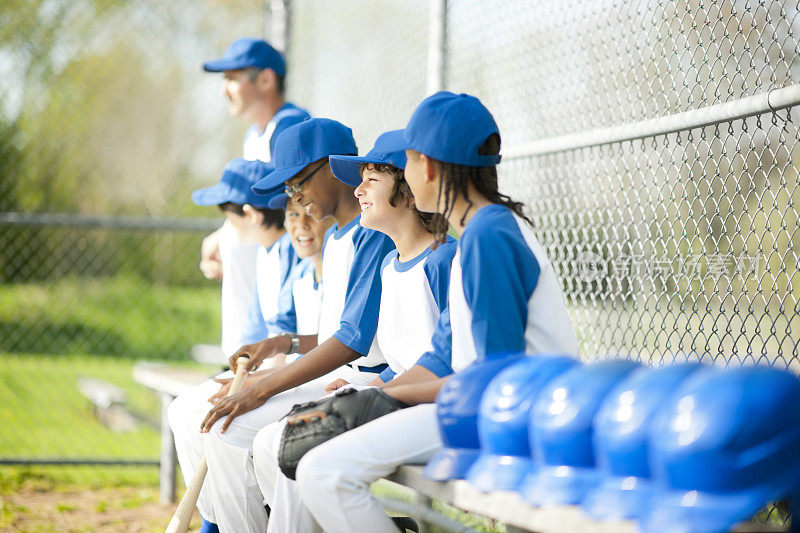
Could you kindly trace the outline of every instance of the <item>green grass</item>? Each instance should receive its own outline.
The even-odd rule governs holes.
[[[218,342],[220,327],[219,284],[204,281],[200,287],[169,286],[151,283],[132,275],[121,275],[108,278],[69,278],[52,282],[24,283],[0,285],[0,351],[15,353],[45,353],[98,354],[115,356],[178,360],[185,359],[191,345]]]
[[[158,459],[160,450],[160,437],[157,429],[142,423],[136,431],[115,434],[95,418],[91,404],[77,389],[78,377],[96,377],[119,386],[127,392],[129,407],[158,421],[160,414],[158,400],[152,393],[132,380],[131,373],[135,361],[84,356],[55,356],[11,354],[0,354],[0,457],[45,457]],[[0,466],[0,493],[14,491],[24,487],[39,490],[55,490],[78,487],[93,488],[132,485],[156,486],[158,479],[158,468],[150,466],[119,467],[67,466]],[[207,369],[192,363],[183,363],[189,366]]]

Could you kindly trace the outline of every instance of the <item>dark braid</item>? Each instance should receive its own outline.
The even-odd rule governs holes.
[[[482,167],[467,166],[438,161],[440,173],[439,197],[438,201],[440,206],[442,198],[445,208],[443,214],[444,218],[449,218],[456,200],[459,196],[468,202],[468,206],[459,223],[464,226],[465,219],[473,205],[468,196],[468,185],[471,183],[479,193],[492,203],[505,206],[532,226],[532,222],[524,212],[524,203],[512,200],[509,196],[499,192],[496,166]],[[478,150],[479,155],[497,155],[500,150],[500,136],[495,133],[488,137]]]

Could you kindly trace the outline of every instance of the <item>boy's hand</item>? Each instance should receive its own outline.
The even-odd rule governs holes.
[[[236,359],[244,355],[249,356],[248,371],[252,371],[258,369],[265,359],[273,356],[279,353],[283,353],[290,348],[291,342],[287,336],[283,335],[265,339],[256,343],[242,346],[238,351],[229,358],[229,366],[232,371],[236,373]]]
[[[221,257],[219,251],[219,229],[204,238],[201,245],[201,255],[200,268],[203,274],[207,279],[216,280],[221,280],[223,276],[223,271]]]
[[[256,391],[257,387],[249,387],[249,388],[241,390],[235,394],[219,400],[215,406],[209,411],[201,424],[200,432],[207,433],[220,418],[227,417],[220,431],[224,433],[236,417],[246,413],[263,405],[265,400],[260,398]]]
[[[325,393],[329,393],[339,389],[350,384],[346,380],[339,378],[328,384],[324,389]]]
[[[208,398],[208,402],[214,404],[218,403],[221,399],[226,397],[231,386],[233,378],[212,378],[215,382],[220,384],[220,389],[214,394]],[[252,373],[247,375],[242,385],[242,389],[249,387],[259,378],[273,371],[275,369],[270,369]]]

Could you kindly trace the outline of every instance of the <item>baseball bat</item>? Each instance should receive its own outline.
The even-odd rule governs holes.
[[[193,515],[195,506],[208,469],[207,464],[206,457],[203,456],[194,478],[181,499],[178,506],[167,527],[164,533],[186,533]],[[242,356],[237,359],[237,370],[230,387],[227,396],[231,396],[240,390],[247,374],[247,370],[246,366],[249,360],[249,356]]]

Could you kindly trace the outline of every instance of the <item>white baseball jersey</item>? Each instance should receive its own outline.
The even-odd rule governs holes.
[[[389,367],[381,373],[381,379],[386,383],[397,374],[403,373],[414,365],[422,355],[432,349],[431,339],[440,315],[446,306],[451,264],[456,250],[456,241],[448,237],[447,242],[438,246],[435,250],[429,248],[415,258],[400,263],[397,250],[390,252],[383,261],[381,272],[382,289],[377,332],[378,345]]]
[[[340,229],[335,225],[327,231],[323,251],[323,283],[318,338],[319,345],[332,337],[364,356],[349,364],[335,375],[355,384],[368,383],[387,367],[385,360],[375,340],[381,294],[380,268],[385,255],[395,247],[392,242],[385,234],[359,226],[359,216]]]
[[[219,234],[219,243],[220,257],[223,267],[223,277],[221,285],[221,347],[226,358],[236,352],[241,346],[241,340],[248,321],[248,312],[255,290],[256,259],[260,244],[244,245],[239,240],[232,226],[226,222],[222,227]]]
[[[246,132],[243,144],[243,155],[244,159],[268,162],[272,161],[272,153],[276,139],[283,130],[310,117],[309,113],[287,101],[278,111],[269,122],[264,130],[260,132],[257,124],[251,125]]]
[[[552,266],[529,226],[504,206],[496,204],[480,208],[464,228],[452,266],[447,310],[442,313],[433,338],[433,350],[424,355],[419,362],[441,377],[463,369],[476,359],[512,353],[556,353],[577,356],[579,351],[576,334],[566,309],[561,288]]]

